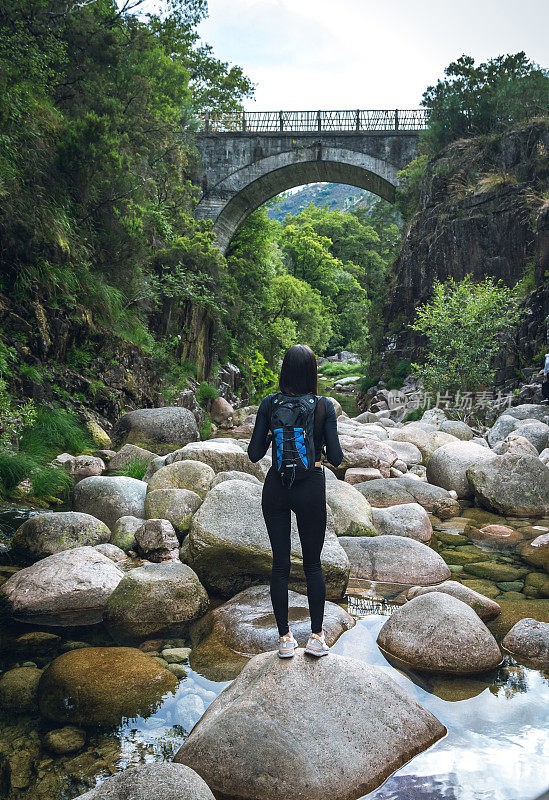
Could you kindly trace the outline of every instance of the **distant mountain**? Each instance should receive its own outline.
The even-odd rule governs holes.
[[[319,208],[327,206],[331,210],[349,211],[354,205],[369,206],[375,201],[376,197],[369,192],[353,186],[334,183],[316,183],[307,185],[292,193],[287,193],[280,195],[281,201],[270,207],[268,211],[269,218],[281,221],[289,214],[295,215],[312,203]]]

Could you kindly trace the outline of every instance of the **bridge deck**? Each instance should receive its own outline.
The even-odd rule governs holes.
[[[275,133],[279,132],[292,133],[321,132],[327,133],[340,132],[360,132],[421,131],[427,127],[428,109],[357,110],[335,111],[297,111],[251,112],[246,111],[228,114],[211,114],[207,112],[199,116],[201,126],[200,130],[204,133]]]

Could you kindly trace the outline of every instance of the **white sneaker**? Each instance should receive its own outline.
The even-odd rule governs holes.
[[[278,650],[278,654],[280,658],[289,658],[294,656],[295,650],[299,645],[291,632],[287,635],[287,638],[279,639]]]
[[[330,649],[324,639],[324,634],[321,636],[315,633],[311,633],[304,652],[318,657],[323,656],[328,654]]]

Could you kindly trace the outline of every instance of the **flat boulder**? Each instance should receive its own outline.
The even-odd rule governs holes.
[[[187,408],[174,406],[168,407],[136,410],[123,414],[113,428],[112,437],[118,444],[133,444],[159,454],[164,455],[184,446],[190,442],[198,440],[199,433],[195,415]]]
[[[95,624],[101,622],[106,601],[122,579],[123,573],[111,559],[100,553],[93,547],[86,546],[67,550],[51,555],[12,575],[0,588],[0,595],[8,613],[14,620],[37,625],[64,626],[74,626]]]
[[[408,537],[427,544],[431,539],[433,531],[429,515],[419,503],[405,503],[383,508],[376,508],[372,509],[374,527],[377,534],[381,536],[385,534]]]
[[[399,459],[403,461],[408,466],[418,465],[422,463],[422,456],[421,452],[417,446],[410,442],[394,440],[391,440],[391,446],[397,454]]]
[[[456,581],[449,580],[437,585],[426,587],[415,586],[408,590],[406,599],[410,600],[418,596],[431,592],[441,592],[455,597],[470,606],[484,622],[494,619],[500,614],[501,610],[499,604],[468,587]]]
[[[378,644],[383,651],[408,667],[429,672],[448,674],[469,674],[483,672],[497,667],[502,659],[497,642],[476,613],[468,604],[447,593],[434,591],[418,596],[396,609],[382,627],[377,639]]]
[[[446,731],[443,725],[382,670],[352,658],[331,654],[326,658],[312,660],[299,650],[294,658],[285,660],[270,652],[254,656],[231,684],[209,706],[175,756],[175,762],[190,765],[200,774],[217,796],[237,797],[243,800],[280,800],[282,786],[284,800],[354,800],[374,790],[394,771],[442,737]]]
[[[265,583],[269,580],[272,567],[272,553],[261,509],[262,486],[244,481],[232,480],[223,482],[211,489],[203,503],[193,518],[190,532],[184,541],[180,553],[181,559],[195,570],[200,580],[207,589],[225,597],[231,597],[251,585]],[[328,521],[325,541],[321,556],[328,599],[340,599],[343,595],[347,584],[349,569],[348,560],[336,537],[332,514],[328,506]],[[292,518],[290,588],[296,591],[304,591],[306,586],[302,563],[302,556],[295,518]]]
[[[459,498],[466,498],[472,496],[472,491],[467,478],[467,468],[480,462],[493,459],[497,456],[489,449],[475,443],[462,441],[455,441],[437,448],[427,461],[426,468],[426,476],[429,483],[443,488],[449,491],[454,490]]]
[[[74,487],[74,510],[90,514],[102,521],[112,530],[116,522],[120,517],[129,515],[144,518],[144,504],[147,487],[146,482],[125,476],[92,476],[82,480]]]
[[[339,537],[339,541],[348,556],[351,567],[350,577],[385,583],[392,583],[406,585],[431,585],[450,579],[451,573],[446,564],[439,554],[423,543],[407,537],[390,535],[382,535],[374,537]]]
[[[344,480],[348,483],[352,485],[366,481],[381,478],[383,477],[379,469],[371,467],[355,467],[353,468],[349,468],[345,471]]]
[[[411,423],[390,431],[390,440],[395,441],[408,442],[415,445],[420,451],[422,458],[422,463],[426,464],[428,460],[438,448],[448,443],[458,441],[457,438],[449,433],[445,433],[437,429],[427,430],[418,423]]]
[[[186,459],[167,464],[154,473],[150,479],[148,485],[149,492],[159,489],[186,489],[194,492],[203,500],[211,486],[215,473],[211,466],[199,460]]]
[[[143,764],[124,770],[109,778],[105,782],[82,795],[78,796],[75,800],[150,800],[157,797],[163,800],[215,800],[214,796],[207,785],[198,774],[190,768],[180,764],[168,763],[155,763]]]
[[[165,636],[181,637],[186,634],[190,625],[207,611],[209,601],[207,593],[193,570],[179,561],[169,563],[149,564],[127,571],[118,585],[107,601],[104,612],[104,621],[110,633],[116,641],[129,642],[141,639]]]
[[[502,647],[515,657],[526,662],[535,668],[542,669],[549,667],[549,623],[540,621],[530,618],[524,618],[513,626],[502,641]]]
[[[177,685],[177,678],[156,660],[135,648],[121,647],[87,647],[69,651],[57,657],[43,672],[38,689],[38,700],[40,711],[44,717],[59,723],[89,727],[117,725],[125,719],[151,715],[168,693],[173,693]]]
[[[467,477],[474,493],[476,501],[485,508],[505,516],[541,516],[549,514],[549,469],[535,456],[505,454],[486,462],[479,463],[467,469]]]
[[[90,514],[75,512],[55,512],[32,515],[17,530],[12,541],[12,548],[16,554],[22,556],[25,560],[30,561],[41,559],[59,552],[77,547],[90,546],[109,542],[111,533],[106,524]]]
[[[515,549],[518,543],[522,542],[523,538],[523,533],[508,526],[496,524],[491,524],[478,528],[469,523],[464,530],[465,535],[473,542],[481,544],[482,546],[497,550],[506,549]]]
[[[166,459],[166,464],[189,459],[202,462],[210,466],[215,473],[232,470],[236,470],[253,475],[262,481],[266,471],[261,462],[253,463],[249,459],[245,450],[233,440],[223,439],[213,439],[200,442],[194,442],[169,454]]]
[[[332,512],[336,536],[370,536],[376,534],[372,516],[372,508],[363,495],[353,486],[346,481],[336,480],[326,480],[326,501]]]
[[[336,470],[343,475],[348,468],[365,467],[379,469],[383,477],[389,477],[390,468],[398,458],[397,454],[388,443],[380,441],[373,436],[341,434],[339,439],[343,453],[343,460]]]
[[[195,492],[187,489],[171,488],[163,488],[148,491],[145,500],[145,513],[148,519],[161,519],[169,521],[177,533],[182,534],[189,530],[193,514],[197,511],[202,502],[202,498]]]
[[[435,486],[413,477],[407,475],[396,478],[371,480],[355,486],[362,493],[373,507],[384,508],[405,503],[418,503],[427,511],[433,513],[441,519],[446,519],[459,515],[460,507],[458,501],[451,496],[447,490],[441,487]]]

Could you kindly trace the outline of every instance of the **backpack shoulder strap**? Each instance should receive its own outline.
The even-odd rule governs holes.
[[[320,440],[323,427],[326,415],[326,397],[320,396],[316,404],[314,419],[314,436],[316,440]]]

